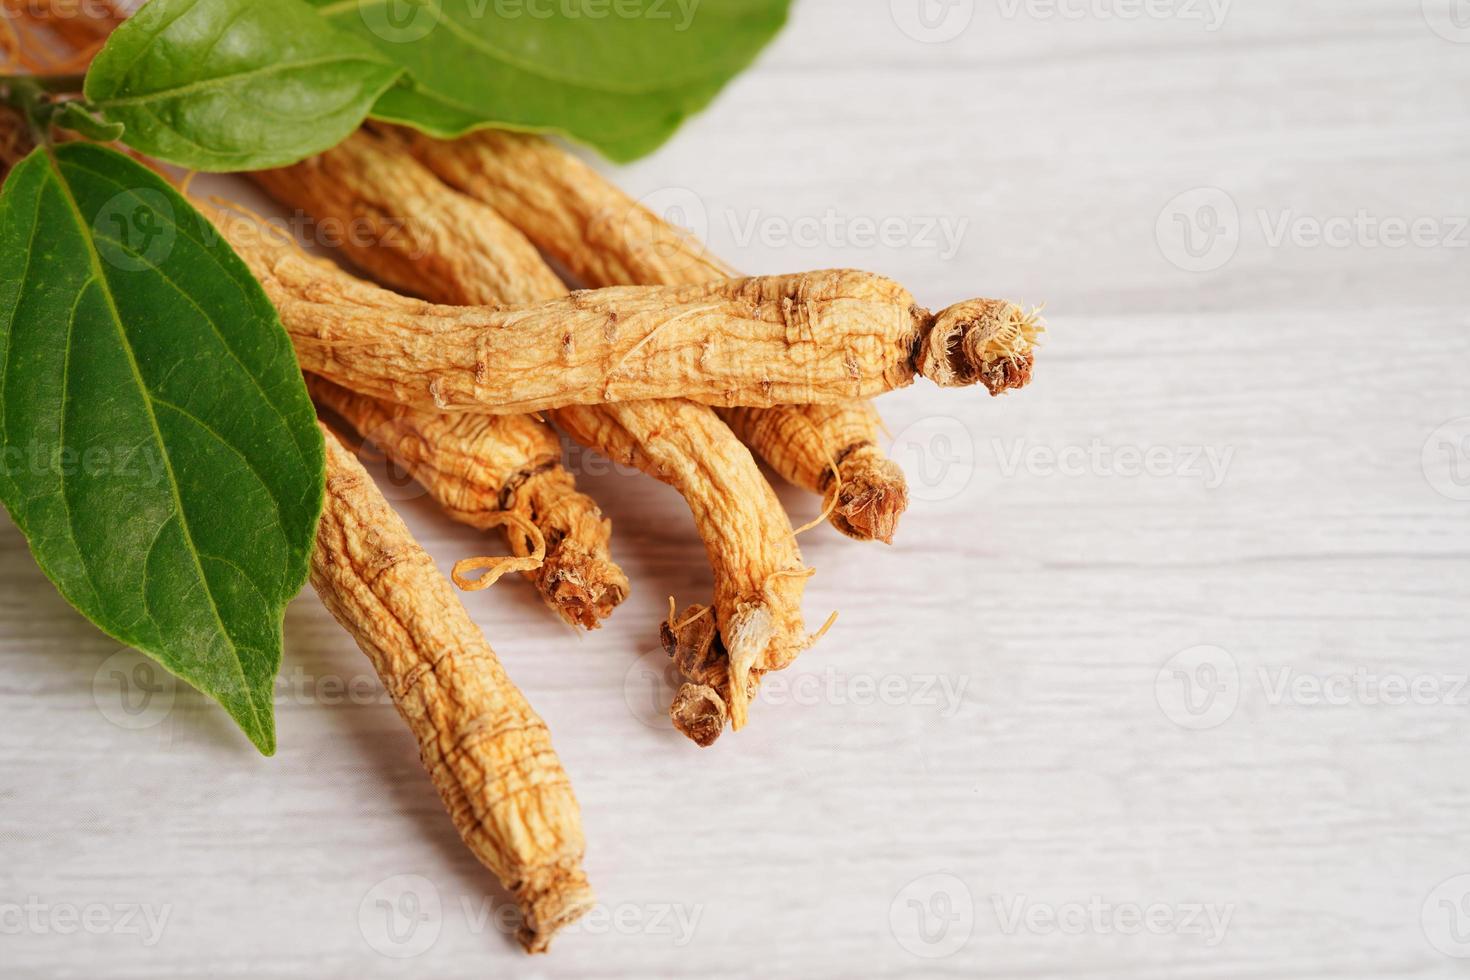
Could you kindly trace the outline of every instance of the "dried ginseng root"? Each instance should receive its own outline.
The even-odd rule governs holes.
[[[492,209],[447,187],[395,143],[364,129],[332,149],[286,168],[254,172],[248,175],[279,201],[313,216],[324,233],[340,241],[342,251],[372,277],[392,287],[452,305],[528,303],[562,294],[565,288],[532,245]]]
[[[546,542],[546,560],[530,574],[547,603],[572,625],[595,629],[626,596],[630,584],[609,556],[610,525],[591,498],[576,491],[574,478],[560,462],[560,442],[546,425],[526,415],[486,416],[425,411],[373,400],[321,379],[311,379],[313,397],[330,407],[423,485],[451,517],[482,530],[504,522],[506,514],[519,514],[538,527]],[[333,149],[289,167],[251,174],[273,197],[339,229],[344,253],[374,277],[454,305],[529,302],[564,293],[565,288],[529,242],[486,206],[452,191],[395,144],[362,130]],[[530,555],[530,542],[511,525],[504,530],[516,556]]]
[[[579,441],[596,447],[614,461],[635,467],[677,489],[690,506],[715,574],[714,611],[728,653],[728,714],[737,731],[746,721],[749,681],[753,672],[786,668],[814,639],[806,634],[799,603],[808,571],[804,566],[787,518],[747,449],[711,411],[686,401],[624,403],[614,414],[598,407],[572,406],[555,412],[556,422]]]
[[[891,542],[899,519],[908,504],[907,486],[900,468],[881,451],[877,441],[881,425],[875,409],[867,401],[846,401],[833,404],[802,406],[802,412],[745,408],[724,409],[720,414],[742,440],[756,450],[789,482],[822,496],[830,521],[839,531],[855,539]]]
[[[769,618],[776,624],[770,636],[747,630],[752,643],[773,648],[754,651],[758,658],[786,656],[775,652],[806,641],[799,609],[804,573],[791,529],[750,455],[708,407],[670,400],[589,407],[573,420],[553,415],[571,435],[612,458],[622,458],[675,485],[687,497],[712,560],[717,593],[751,596],[743,606],[731,601],[719,608],[735,624]],[[491,209],[450,189],[397,145],[363,134],[346,154],[334,150],[265,179],[266,188],[316,216],[348,222],[362,209],[391,214],[422,213],[458,220],[436,235],[381,237],[373,246],[353,253],[360,264],[383,277],[395,278],[399,266],[423,268],[414,286],[436,302],[496,305],[503,299],[523,302],[566,297],[566,287],[554,276],[525,237]],[[720,512],[710,506],[711,479],[669,478],[670,471],[696,470],[687,460],[711,460],[730,484],[765,490],[731,497]],[[683,441],[646,446],[643,440],[676,429]],[[730,547],[733,527],[746,528],[752,539]],[[769,590],[753,590],[752,582],[769,580]],[[483,415],[459,415],[482,424]],[[355,394],[357,402],[372,406],[372,400]],[[330,169],[330,186],[319,172]],[[537,265],[541,274],[524,274]]]
[[[489,205],[586,286],[696,284],[739,275],[686,234],[643,208],[581,161],[539,136],[485,129],[451,141],[439,140],[399,126],[383,129],[400,142],[450,186]]]
[[[485,130],[448,142],[403,128],[391,132],[431,169],[460,190],[491,205],[586,286],[694,284],[738,275],[710,254],[697,239],[653,214],[572,154],[536,135]],[[909,498],[902,470],[884,455],[878,443],[881,424],[874,408],[862,401],[847,401],[834,406],[786,405],[721,413],[744,442],[788,482],[824,496],[824,511],[837,529],[854,539],[890,541]]]
[[[661,625],[660,638],[664,649],[685,680],[670,706],[670,717],[675,727],[701,747],[707,747],[717,740],[729,716],[729,661],[709,607],[693,605],[674,617],[671,599],[671,617]],[[764,670],[751,670],[746,686],[745,701],[754,700]]]
[[[422,412],[361,396],[319,378],[307,376],[312,399],[336,413],[423,486],[450,518],[481,530],[502,525],[515,556],[530,556],[535,544],[506,515],[517,515],[540,531],[546,552],[538,567],[527,572],[546,602],[571,625],[595,629],[628,594],[629,580],[608,554],[611,525],[591,498],[577,491],[573,477],[561,464],[561,442],[547,426],[525,416],[449,415]]]
[[[515,897],[522,915],[520,941],[529,952],[545,952],[555,932],[587,911],[594,899],[581,864],[585,848],[578,806],[544,724],[506,676],[500,662],[454,593],[357,461],[328,430],[326,499],[311,564],[311,580],[327,609],[353,635],[418,740],[421,757],[459,833],[472,852]]]
[[[969,300],[931,315],[900,285],[880,276],[847,269],[731,280],[681,287],[616,287],[572,293],[566,298],[531,305],[499,307],[403,306],[398,297],[382,302],[322,296],[273,265],[270,255],[243,256],[277,307],[304,368],[360,393],[432,410],[526,413],[564,406],[685,397],[712,405],[764,407],[790,403],[824,403],[866,397],[909,385],[920,374],[945,387],[983,384],[996,395],[1030,380],[1033,343],[1040,329],[1034,318],[1004,300]]]

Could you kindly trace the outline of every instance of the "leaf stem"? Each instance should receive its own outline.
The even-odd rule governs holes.
[[[58,96],[81,92],[84,75],[73,74],[52,76],[18,75],[0,75],[0,105],[8,105],[18,110],[25,118],[37,146],[49,144],[49,121],[62,103]]]
[[[25,74],[21,75],[0,75],[0,90],[23,83],[27,86],[44,92],[58,94],[77,94],[83,91],[85,74],[69,74],[42,76]]]

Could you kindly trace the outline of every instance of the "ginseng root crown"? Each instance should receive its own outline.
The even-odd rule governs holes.
[[[1014,304],[1002,300],[976,299],[958,303],[931,317],[923,310],[914,313],[921,322],[921,339],[915,362],[916,371],[941,386],[952,387],[981,383],[994,395],[1025,386],[1030,380],[1034,357],[1033,348],[1044,328],[1037,311],[1027,313]]]

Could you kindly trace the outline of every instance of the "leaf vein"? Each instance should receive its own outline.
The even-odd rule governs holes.
[[[230,661],[240,679],[243,697],[261,732],[268,730],[267,721],[261,715],[259,706],[250,691],[243,664],[238,655],[238,649],[224,624],[221,612],[204,574],[183,507],[176,473],[150,400],[146,399],[148,420],[161,451],[170,491],[188,551],[221,635],[235,654]],[[103,272],[101,258],[92,239],[87,234],[89,227],[67,183],[53,149],[47,148],[47,153],[57,178],[57,182],[84,244],[93,276],[99,280],[99,288],[111,314],[126,360],[140,391],[148,391],[132,348],[127,338],[116,302]]]
[[[122,106],[147,105],[153,102],[168,100],[201,91],[206,91],[257,77],[266,77],[288,71],[313,68],[334,63],[362,63],[382,66],[389,64],[357,56],[341,55],[328,55],[320,57],[276,64],[196,81],[176,87],[126,96],[119,96],[100,100],[96,103],[99,107],[108,108]]]

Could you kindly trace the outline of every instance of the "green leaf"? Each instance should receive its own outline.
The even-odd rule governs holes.
[[[112,149],[77,143],[33,152],[13,170],[0,196],[0,494],[44,572],[80,612],[119,641],[141,649],[224,705],[263,754],[275,751],[272,688],[280,663],[283,608],[303,584],[323,494],[324,449],[289,340],[258,282],[202,216],[163,179]]]
[[[401,69],[370,45],[332,29],[298,0],[151,0],[115,30],[90,67],[85,84],[86,97],[107,119],[126,124],[129,145],[150,155],[193,169],[215,171],[257,169],[288,164],[339,143],[359,125],[376,99],[400,77]]]
[[[445,138],[485,126],[554,131],[594,146],[615,160],[627,161],[657,149],[688,116],[705,107],[729,79],[744,68],[785,22],[788,0],[377,0],[308,0],[332,23],[370,41],[409,70],[409,83],[386,92],[371,111],[374,117],[410,125]]]
[[[60,127],[71,130],[89,139],[104,142],[112,142],[120,139],[126,129],[122,123],[99,120],[89,112],[87,108],[77,102],[65,102],[51,118],[51,122]]]

